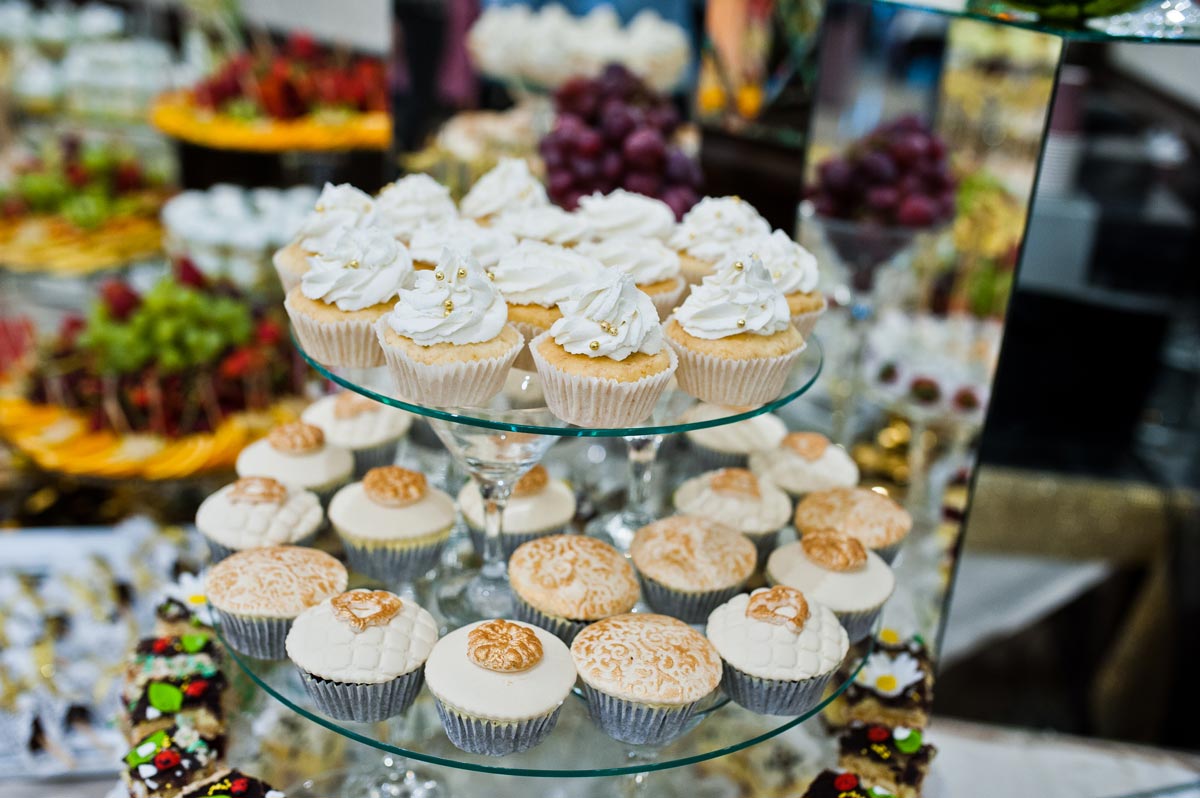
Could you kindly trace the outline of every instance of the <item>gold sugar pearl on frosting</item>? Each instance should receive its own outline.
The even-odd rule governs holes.
[[[353,590],[334,597],[330,600],[335,618],[351,627],[356,633],[361,632],[369,627],[384,625],[390,622],[402,609],[402,602],[399,597],[386,591],[376,590]]]
[[[793,432],[784,437],[783,445],[805,459],[811,461],[815,461],[821,457],[829,446],[831,441],[823,435],[812,432]]]
[[[856,538],[830,531],[813,531],[804,533],[800,541],[801,546],[808,559],[828,570],[842,572],[859,569],[865,565],[867,559],[866,548]]]
[[[358,259],[352,259],[346,263],[346,267],[350,269],[357,269],[360,267],[360,263]]]
[[[288,454],[302,454],[320,449],[324,444],[324,434],[319,427],[298,421],[277,426],[268,433],[268,441],[272,448],[280,452]]]
[[[600,345],[599,341],[593,341],[589,343],[589,347],[593,352],[599,349]]]
[[[539,464],[532,468],[516,482],[512,490],[512,497],[525,497],[541,493],[546,487],[549,481],[549,476],[545,467]]]
[[[713,473],[709,481],[710,486],[714,491],[721,493],[748,496],[754,498],[761,498],[761,492],[758,478],[749,470],[742,468],[724,468]]]
[[[377,403],[353,392],[348,391],[337,394],[333,403],[333,415],[335,419],[344,420],[355,418],[365,413],[375,412],[379,409]]]
[[[737,322],[737,326],[740,328],[744,328],[746,324],[746,320],[744,319],[738,319]]]
[[[287,498],[287,488],[281,483],[271,477],[243,477],[234,482],[233,486],[228,495],[229,500],[236,504],[282,504]]]
[[[459,268],[456,273],[457,277],[461,279],[467,277],[467,270],[464,268]]]
[[[323,204],[317,204],[314,208],[315,212],[322,213],[326,211],[326,206]]]
[[[758,591],[752,594],[746,608],[746,617],[751,619],[782,626],[786,626],[796,633],[802,631],[810,613],[808,604],[801,591],[787,586],[779,585],[769,589]]]
[[[424,497],[427,491],[427,481],[425,476],[418,472],[392,465],[373,468],[366,473],[362,482],[364,492],[371,501],[382,506],[391,507],[403,507],[414,503]]]
[[[744,270],[745,267],[743,261],[735,261],[733,265],[734,270],[739,272]]]
[[[478,666],[497,672],[517,672],[527,670],[540,662],[543,656],[543,648],[541,642],[533,631],[526,626],[501,619],[481,623],[467,635],[467,656]]]
[[[443,281],[445,278],[445,273],[439,270],[434,273],[435,280],[439,281]]]

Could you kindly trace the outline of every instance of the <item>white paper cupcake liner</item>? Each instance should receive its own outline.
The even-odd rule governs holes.
[[[370,469],[394,464],[401,438],[397,438],[377,445],[351,450],[354,460],[354,475],[356,479],[361,479]]]
[[[803,714],[821,701],[825,689],[834,671],[818,675],[812,678],[796,681],[763,679],[746,673],[724,662],[721,684],[723,690],[732,701],[753,712],[766,715],[793,716]]]
[[[289,296],[284,303],[297,339],[307,355],[321,364],[334,367],[361,368],[374,368],[384,364],[384,357],[375,334],[373,321],[364,319],[329,320],[325,321],[314,319],[294,310]]]
[[[411,583],[436,567],[450,534],[449,529],[435,541],[418,545],[408,544],[402,541],[379,541],[369,545],[357,544],[337,530],[342,541],[348,564],[351,570],[377,579],[391,586],[400,586]]]
[[[511,533],[505,532],[501,534],[501,546],[506,559],[510,557],[515,549],[524,543],[538,538],[556,534],[564,534],[570,531],[565,527],[562,526],[541,531],[522,533]],[[475,553],[480,557],[484,557],[484,531],[464,518]]]
[[[507,374],[524,344],[524,338],[518,334],[518,341],[502,356],[481,360],[427,364],[412,360],[401,350],[385,345],[386,320],[380,319],[376,326],[377,346],[381,351],[400,395],[422,404],[443,407],[472,407],[484,405],[502,389]]]
[[[667,706],[644,704],[615,697],[599,691],[584,682],[583,689],[590,717],[605,734],[622,742],[641,745],[665,745],[677,739],[691,728],[691,723],[701,702],[678,706]]]
[[[667,349],[670,361],[667,369],[632,382],[620,382],[612,379],[574,375],[556,368],[542,356],[538,348],[549,335],[547,331],[530,343],[530,348],[542,385],[543,393],[548,407],[559,419],[581,427],[598,428],[626,427],[639,423],[651,415],[658,400],[677,368],[678,359],[673,350]]]
[[[285,640],[294,620],[289,618],[260,618],[229,613],[214,607],[218,619],[221,634],[227,644],[239,653],[256,659],[273,660],[281,660],[286,658]]]
[[[530,351],[529,344],[537,337],[548,330],[536,325],[525,322],[509,321],[522,336],[526,344],[520,351],[513,364],[514,368],[530,371],[535,371],[534,360]]]
[[[304,271],[294,269],[292,261],[299,257],[303,257],[304,253],[300,250],[298,246],[288,245],[276,251],[272,257],[272,263],[280,281],[285,295],[296,286],[300,285]]]
[[[791,318],[793,324],[806,340],[812,334],[819,319],[825,312],[828,306],[826,302],[822,296],[822,305],[820,309],[813,311],[793,314]]]
[[[245,549],[237,549],[226,546],[202,535],[208,547],[210,554],[210,560],[212,564],[216,563],[235,553]],[[318,534],[314,531],[313,533],[295,541],[288,541],[285,545],[304,546],[312,546]],[[263,544],[264,546],[277,544]]]
[[[507,722],[496,721],[465,715],[437,700],[437,711],[450,742],[458,748],[469,753],[493,756],[503,756],[529,750],[542,742],[555,727],[561,709],[561,705],[549,713],[526,720]]]
[[[742,590],[744,582],[734,586],[718,590],[698,592],[685,592],[672,589],[644,575],[639,574],[643,598],[650,607],[657,612],[672,616],[690,624],[702,624],[706,622],[710,613],[718,606],[726,602]]]
[[[658,313],[660,321],[664,321],[678,305],[685,291],[689,288],[689,284],[683,276],[677,276],[676,281],[676,287],[669,290],[649,295]]]
[[[514,615],[517,620],[537,626],[553,634],[563,641],[569,647],[577,634],[592,622],[566,619],[561,617],[548,615],[527,602],[518,594],[514,593]]]
[[[777,398],[783,390],[793,365],[805,348],[805,343],[785,355],[769,358],[733,359],[702,354],[680,344],[668,337],[668,341],[680,359],[676,377],[681,389],[690,395],[706,402],[724,405],[760,405]]]
[[[382,683],[373,684],[337,682],[319,677],[299,668],[305,689],[319,710],[334,719],[369,723],[381,721],[404,712],[413,703],[424,683],[423,668],[414,671]]]

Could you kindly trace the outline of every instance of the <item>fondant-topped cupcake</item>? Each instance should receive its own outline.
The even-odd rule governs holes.
[[[298,285],[302,277],[309,269],[309,255],[334,246],[346,229],[366,226],[373,216],[374,202],[370,196],[348,184],[333,185],[326,183],[318,197],[314,208],[301,224],[292,243],[276,252],[273,261],[285,293]]]
[[[792,366],[806,345],[791,322],[786,300],[772,282],[761,261],[753,258],[748,261],[727,259],[700,285],[695,287],[664,327],[667,339],[680,358],[678,378],[681,389],[704,401],[727,405],[756,405],[775,399],[782,390]]]
[[[576,247],[577,251],[591,256],[607,267],[629,275],[634,281],[638,289],[650,296],[661,319],[666,318],[678,303],[688,285],[681,275],[678,255],[657,238],[622,235],[606,238],[602,240],[583,242]]]
[[[202,781],[193,784],[180,793],[180,798],[286,798],[285,793],[274,788],[265,782],[236,768],[222,770]]]
[[[629,275],[609,273],[578,288],[576,297],[559,304],[563,315],[547,332],[530,342],[530,350],[542,382],[548,407],[561,419],[580,426],[630,426],[648,417],[675,370],[677,358],[664,346],[662,329],[651,299],[637,289]]]
[[[617,236],[629,236],[637,238],[652,238],[664,243],[675,231],[675,216],[669,205],[657,199],[621,189],[617,189],[607,194],[598,193],[581,197],[575,215],[587,225],[589,239],[605,239]]]
[[[438,638],[437,625],[431,614],[416,604],[385,591],[357,589],[330,598],[306,610],[295,620],[286,640],[287,653],[300,670],[306,688],[320,710],[336,718],[366,722],[376,722],[404,711],[414,700],[423,683],[422,668]]]
[[[681,621],[664,615],[638,613],[614,616],[591,624],[574,638],[571,653],[583,684],[590,715],[603,731],[616,739],[635,744],[666,744],[683,733],[700,705],[721,683],[722,665],[718,653],[705,637]]]
[[[906,510],[888,496],[863,487],[830,488],[810,493],[798,503],[794,517],[795,526],[802,536],[814,531],[831,531],[856,538],[866,547],[874,551],[888,563],[894,558],[912,526],[912,517]]]
[[[846,655],[849,645],[846,633],[831,610],[792,587],[777,586],[735,596],[714,610],[708,618],[706,633],[725,663],[722,685],[732,700],[756,712],[777,715],[799,715],[819,701],[826,685]]]
[[[712,609],[739,591],[755,569],[756,548],[749,538],[711,519],[685,515],[676,515],[657,521],[638,530],[630,547],[630,555],[641,579],[645,598],[651,607],[691,623],[703,623]]]
[[[827,304],[823,294],[818,291],[819,273],[815,256],[781,230],[776,230],[770,234],[753,237],[740,244],[737,250],[741,259],[756,257],[761,259],[775,285],[784,295],[789,307],[793,322],[802,335],[808,337]]]
[[[749,537],[758,551],[758,566],[763,565],[775,544],[779,530],[788,524],[792,508],[788,495],[770,483],[758,480],[751,471],[739,468],[726,468],[699,475],[682,483],[674,494],[674,505],[680,513],[709,519],[729,527]]]
[[[750,469],[763,478],[772,482],[794,496],[803,496],[811,492],[840,487],[852,488],[859,482],[859,470],[852,458],[842,447],[835,445],[825,436],[814,432],[794,432],[785,436],[776,447],[771,447],[751,453],[749,460]]]
[[[304,275],[299,286],[292,288],[285,299],[285,306],[299,342],[309,356],[326,365],[365,368],[381,365],[382,359],[374,341],[372,324],[385,313],[401,288],[409,283],[413,274],[413,263],[406,248],[381,230],[370,228],[349,228],[331,245],[323,248],[310,258],[311,267]]]
[[[486,222],[503,213],[523,208],[544,206],[550,203],[542,183],[530,171],[527,161],[520,158],[502,158],[494,168],[479,178],[461,201],[460,210],[463,216]]]
[[[498,228],[487,228],[467,219],[455,219],[438,224],[421,227],[414,234],[409,244],[409,249],[414,261],[415,268],[419,270],[433,270],[446,247],[468,254],[486,269],[494,268],[501,256],[516,246],[518,240],[511,234]]]
[[[545,630],[518,621],[497,620],[478,622],[455,630],[437,642],[426,664],[426,681],[437,702],[438,711],[450,741],[464,751],[497,756],[527,750],[544,740],[556,723],[561,706],[576,682],[576,669],[565,643]]]
[[[373,467],[391,464],[395,458],[397,445],[411,427],[414,416],[403,410],[387,406],[350,391],[345,391],[321,398],[306,408],[300,417],[303,421],[321,428],[327,441],[333,445],[349,450],[355,459],[355,474],[360,476]]]
[[[458,212],[448,189],[430,176],[418,173],[408,175],[384,187],[375,200],[374,222],[378,227],[398,240],[406,243],[410,241],[417,231],[425,227],[438,225],[458,218]]]
[[[746,238],[770,234],[770,225],[750,204],[736,196],[703,198],[684,215],[668,242],[680,255],[683,274],[690,283],[697,284],[706,276],[712,273],[717,263],[728,255],[731,249]]]
[[[529,541],[516,549],[509,561],[509,579],[517,598],[516,611],[521,619],[547,629],[569,643],[588,623],[630,611],[637,602],[639,591],[635,573],[627,558],[610,545],[594,538],[575,535],[554,535]]]
[[[708,470],[723,467],[745,467],[750,454],[777,446],[787,433],[787,427],[780,417],[771,413],[762,413],[736,422],[689,430],[684,434],[691,447],[688,458],[696,460],[697,470]],[[679,424],[690,424],[726,418],[750,410],[746,406],[730,407],[701,402],[686,410],[679,419]]]
[[[503,512],[502,535],[501,544],[506,557],[526,541],[565,530],[574,517],[576,509],[576,497],[571,487],[565,480],[552,478],[543,466],[536,465],[515,483],[509,500]],[[483,556],[484,505],[477,484],[469,479],[458,493],[458,507],[467,523],[476,552]]]
[[[323,519],[320,501],[316,494],[303,489],[291,488],[271,477],[242,477],[206,498],[198,509],[195,521],[197,527],[208,543],[215,562],[236,551],[264,546],[298,543],[314,536]]]
[[[523,337],[508,320],[508,310],[503,297],[474,258],[455,250],[445,249],[434,272],[419,272],[414,289],[402,291],[394,309],[377,322],[377,336],[401,396],[424,404],[461,407],[482,405],[502,389],[506,374],[525,343]]]
[[[310,489],[323,499],[328,497],[352,475],[354,463],[353,457],[347,450],[327,443],[321,428],[302,422],[293,422],[274,427],[266,437],[245,447],[237,458],[236,469],[239,477],[268,477],[293,488]]]
[[[585,238],[588,232],[587,224],[583,219],[556,206],[547,205],[522,208],[514,211],[504,213],[492,220],[492,227],[510,234],[521,240],[533,240],[563,246],[573,246]]]

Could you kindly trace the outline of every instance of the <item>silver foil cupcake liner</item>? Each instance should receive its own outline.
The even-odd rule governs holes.
[[[755,544],[757,555],[755,571],[764,571],[767,560],[778,544],[779,535],[780,529],[776,531],[760,535],[756,534],[749,534],[745,535]]]
[[[899,553],[904,543],[906,538],[901,538],[899,541],[880,548],[878,548],[872,550],[890,566],[894,561]]]
[[[882,605],[868,610],[855,612],[835,612],[836,617],[846,631],[850,643],[854,644],[870,636],[883,607]]]
[[[561,705],[549,713],[525,720],[506,722],[496,721],[465,715],[437,700],[436,708],[446,734],[453,745],[466,752],[491,756],[502,756],[523,752],[540,744],[550,733],[556,725]]]
[[[318,677],[299,668],[303,684],[308,694],[321,712],[335,719],[368,723],[381,721],[404,712],[415,700],[424,683],[424,673],[422,667],[414,671],[383,683],[371,684],[338,682]]]
[[[208,547],[210,554],[210,562],[214,564],[242,550],[228,547],[209,538],[204,535],[204,539]],[[317,531],[298,540],[287,542],[286,545],[302,546],[303,547],[311,546],[315,542],[317,535]]]
[[[691,728],[691,723],[701,702],[678,706],[659,706],[639,703],[615,697],[599,691],[584,682],[583,691],[587,702],[589,714],[593,721],[608,736],[623,742],[640,745],[665,745],[679,738]]]
[[[707,448],[689,439],[689,457],[692,463],[691,467],[698,473],[727,468],[746,468],[748,461],[748,453],[729,453]]]
[[[449,532],[434,543],[415,546],[404,546],[381,544],[370,547],[359,546],[340,534],[348,564],[351,570],[379,580],[391,587],[410,583],[436,567],[449,536]]]
[[[354,474],[356,479],[361,479],[370,469],[394,464],[396,459],[398,447],[400,439],[394,439],[384,443],[364,448],[351,450],[354,460]]]
[[[510,557],[515,549],[524,543],[538,538],[556,534],[563,534],[570,531],[564,527],[559,527],[550,530],[526,533],[501,533],[501,545],[506,559]],[[480,557],[484,557],[484,531],[476,527],[464,518],[475,553]]]
[[[807,679],[796,681],[763,679],[746,673],[724,662],[721,685],[726,695],[734,702],[754,713],[783,716],[796,716],[804,713],[820,702],[827,684],[833,675],[833,671]]]
[[[569,646],[577,634],[590,624],[590,621],[580,621],[547,615],[527,602],[518,594],[514,593],[514,615],[517,620],[537,626],[553,634]]]
[[[281,660],[286,658],[285,640],[293,622],[292,618],[260,618],[235,615],[214,607],[219,621],[220,632],[226,643],[237,652],[255,659],[274,660]]]
[[[672,589],[639,573],[643,597],[649,606],[657,612],[671,616],[690,624],[705,624],[713,609],[742,591],[743,583],[731,587],[713,591],[697,592],[685,592]]]

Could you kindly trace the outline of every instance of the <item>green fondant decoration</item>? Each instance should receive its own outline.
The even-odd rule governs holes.
[[[898,737],[894,738],[895,747],[901,752],[908,754],[916,753],[922,747],[922,736],[920,732],[916,730],[910,730],[907,736],[900,738]]]
[[[156,682],[149,685],[147,694],[150,705],[163,713],[177,713],[181,709],[184,696],[182,691],[177,687],[168,683]]]
[[[202,650],[209,640],[208,636],[203,634],[189,634],[180,636],[180,644],[183,650],[187,653],[193,654]]]
[[[150,761],[165,746],[168,736],[166,730],[160,730],[140,741],[125,756],[125,763],[132,768]],[[138,753],[144,749],[145,753]]]

